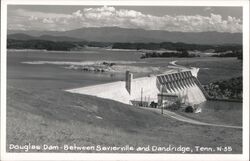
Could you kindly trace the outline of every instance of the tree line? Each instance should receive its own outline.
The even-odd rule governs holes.
[[[235,45],[231,44],[225,45],[212,45],[194,44],[189,44],[177,42],[178,43],[168,42],[164,42],[160,43],[113,43],[112,48],[115,49],[127,49],[142,50],[140,49],[153,50],[165,49],[170,50],[175,50],[179,51],[184,49],[187,50],[193,50],[204,51],[212,49],[215,51],[213,52],[224,52],[230,50],[242,50],[242,45]]]
[[[163,53],[157,52],[148,52],[142,55],[141,58],[142,59],[146,58],[161,57],[173,57],[184,58],[182,57],[188,58],[195,57],[199,57],[199,55],[191,54],[189,54],[187,50],[183,49],[181,50],[180,50],[176,52],[161,52]]]
[[[216,81],[204,86],[204,88],[208,93],[211,97],[216,98],[220,98],[237,99],[242,100],[242,96],[243,86],[242,76],[238,77],[236,77],[226,80]]]
[[[93,47],[107,47],[111,45],[111,43],[99,42],[88,42],[84,41],[80,42],[64,41],[57,41],[39,40],[23,40],[7,39],[7,48],[10,49],[31,49],[46,50],[65,51],[76,50],[80,48],[82,48],[86,46]]]
[[[86,46],[93,47],[110,47],[114,49],[128,49],[139,50],[143,49],[148,50],[158,50],[162,49],[180,51],[184,50],[189,51],[193,50],[192,51],[196,50],[199,51],[214,50],[214,52],[224,52],[229,50],[234,51],[242,51],[242,45],[213,45],[191,44],[187,44],[178,42],[178,43],[169,42],[155,43],[123,43],[101,42],[91,42],[83,41],[79,42],[67,41],[61,41],[39,40],[25,40],[7,39],[7,48],[10,49],[36,49],[57,50],[66,50],[66,51],[84,47]]]
[[[234,50],[231,52],[227,53],[215,54],[211,56],[214,57],[237,57],[237,59],[242,60],[243,58],[243,54],[242,50]]]

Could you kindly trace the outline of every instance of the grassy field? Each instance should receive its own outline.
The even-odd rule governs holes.
[[[217,124],[224,125],[242,126],[242,103],[236,102],[215,101],[214,101],[208,101],[201,104],[202,112],[200,113],[193,113],[177,112],[180,114],[187,117],[204,122]]]
[[[226,146],[232,146],[233,152],[211,152],[214,153],[242,153],[242,130],[216,127],[201,126],[189,124],[177,121],[170,118],[166,118],[152,112],[113,101],[90,96],[74,94],[65,92],[64,89],[74,88],[94,84],[112,81],[121,78],[112,78],[108,76],[68,70],[51,65],[35,66],[19,63],[23,61],[31,61],[43,59],[52,59],[48,53],[46,56],[27,54],[26,56],[14,55],[8,54],[7,89],[7,152],[19,152],[25,150],[10,150],[8,146],[10,144],[24,145],[29,143],[37,145],[48,144],[61,146],[65,144],[70,145],[75,143],[82,146],[89,145],[123,146],[127,145],[138,146],[156,145],[161,146],[176,145],[189,146],[192,148],[197,145],[209,147]],[[64,60],[68,58],[64,55],[59,59]],[[152,65],[158,63],[153,60],[150,60]],[[58,150],[54,152],[67,152],[62,150]],[[81,60],[77,56],[74,60]],[[164,60],[158,64],[164,64]],[[199,150],[194,153],[202,153]],[[69,152],[80,152],[78,151],[66,151]],[[52,151],[42,151],[46,153]]]

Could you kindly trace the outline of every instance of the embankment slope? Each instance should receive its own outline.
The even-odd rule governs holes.
[[[169,144],[176,145],[189,146],[200,145],[209,146],[226,145],[233,142],[233,153],[237,153],[241,152],[241,130],[212,127],[207,127],[188,124],[164,117],[160,115],[114,101],[104,99],[100,99],[96,97],[69,93],[61,90],[52,89],[50,90],[37,90],[21,87],[12,86],[8,85],[7,116],[7,145],[10,143],[23,145],[28,143],[35,144],[43,144],[48,143],[58,145],[66,144],[71,145],[75,143],[79,145],[110,145],[123,146],[128,144],[134,146],[157,145],[168,146]]]

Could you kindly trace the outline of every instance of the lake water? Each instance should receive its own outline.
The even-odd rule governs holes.
[[[8,51],[7,56],[7,78],[8,86],[27,88],[33,90],[56,89],[67,89],[109,82],[113,81],[124,80],[124,75],[115,75],[108,73],[103,73],[83,72],[75,70],[66,69],[61,66],[44,64],[45,65],[36,65],[24,64],[20,62],[35,61],[71,61],[75,62],[86,61],[137,61],[134,65],[144,67],[153,66],[158,67],[162,70],[164,70],[170,61],[177,60],[183,64],[196,65],[203,68],[201,71],[201,75],[200,79],[202,83],[211,81],[218,77],[220,78],[224,76],[224,78],[230,77],[242,73],[240,66],[234,68],[229,70],[228,67],[232,66],[232,62],[237,63],[237,60],[229,59],[202,58],[183,59],[175,58],[170,58],[140,59],[142,53],[134,51],[113,51],[101,49],[88,49],[84,51],[70,52],[65,52],[55,51],[51,52],[45,51]],[[217,101],[210,101],[204,104],[202,115],[207,114],[215,113],[217,115],[228,115],[236,118],[238,125],[242,117],[242,103],[225,102]],[[215,68],[213,68],[214,64],[218,64],[218,62],[224,62]],[[206,67],[211,69],[207,71]],[[222,117],[224,116],[217,116]]]

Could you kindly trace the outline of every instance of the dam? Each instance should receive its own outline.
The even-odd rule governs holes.
[[[164,74],[138,78],[133,79],[133,74],[127,71],[125,75],[125,81],[119,81],[108,83],[78,88],[66,90],[68,92],[89,95],[98,97],[108,99],[114,100],[126,104],[135,104],[132,102],[154,102],[158,103],[163,100],[159,100],[159,95],[164,94],[171,97],[165,99],[177,98],[182,104],[191,105],[191,106],[199,104],[206,101],[205,92],[199,81],[197,77],[199,69],[197,68],[184,68],[180,70],[172,70]]]

